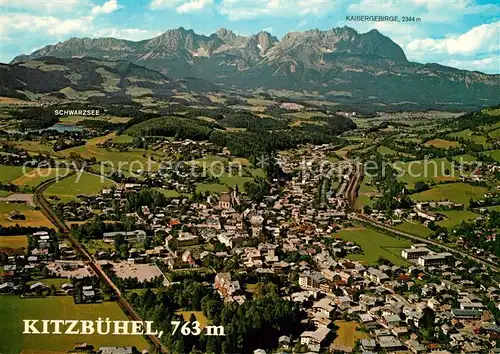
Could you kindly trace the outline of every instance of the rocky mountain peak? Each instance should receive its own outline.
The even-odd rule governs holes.
[[[277,44],[273,54],[279,57],[279,53],[289,53],[292,49],[295,54],[303,53],[305,55],[313,56],[324,59],[320,53],[330,53],[345,54],[361,56],[377,56],[395,62],[406,62],[407,60],[403,50],[393,41],[376,30],[361,34],[352,28],[345,26],[330,29],[332,30],[324,31],[316,29],[303,32],[293,32],[289,33]],[[304,51],[313,51],[316,53],[304,53]]]
[[[253,36],[252,36],[257,42],[261,49],[261,51],[265,52],[267,51],[278,42],[278,39],[269,33],[265,31],[260,31],[260,32]]]
[[[220,28],[214,33],[218,36],[217,37],[224,41],[234,41],[237,37],[237,36],[233,31],[225,29],[226,28]]]
[[[112,38],[75,38],[53,45],[46,46],[30,54],[16,57],[11,63],[18,63],[46,56],[78,60],[87,57],[131,62],[174,78],[194,77],[230,87],[309,90],[325,93],[341,91],[360,96],[399,101],[424,102],[432,107],[439,102],[456,102],[458,96],[474,105],[476,98],[492,104],[498,102],[499,75],[489,75],[430,64],[409,63],[400,46],[377,30],[372,30],[366,33],[359,33],[352,28],[345,26],[322,31],[318,29],[301,32],[290,32],[280,40],[264,31],[245,37],[223,27],[209,36],[195,33],[182,27],[170,30],[155,38],[136,42]],[[148,76],[153,76],[151,72],[143,71]],[[19,74],[24,78],[24,71]]]

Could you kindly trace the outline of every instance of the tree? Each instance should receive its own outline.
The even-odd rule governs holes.
[[[122,258],[127,258],[128,256],[128,254],[129,248],[127,243],[125,243],[121,245],[119,249],[121,259]]]
[[[258,176],[255,180],[246,182],[244,186],[247,194],[252,200],[258,203],[262,202],[265,196],[269,194],[270,186],[266,179]]]
[[[418,193],[429,189],[429,187],[425,182],[421,181],[417,181],[414,186],[414,193]]]
[[[419,328],[422,329],[432,330],[434,327],[435,318],[435,314],[433,310],[431,308],[427,307],[423,310],[422,318],[421,316],[419,323]]]
[[[41,274],[43,278],[48,278],[49,276],[49,269],[48,271],[47,267],[44,266],[41,271]]]
[[[54,284],[51,284],[49,289],[49,293],[51,296],[55,296],[57,292],[56,288],[55,288]]]
[[[8,264],[8,255],[6,253],[0,252],[0,265],[4,265]]]

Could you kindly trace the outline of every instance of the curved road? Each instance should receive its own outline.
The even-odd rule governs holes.
[[[439,242],[431,240],[417,236],[392,228],[382,223],[373,220],[365,216],[358,213],[351,213],[348,217],[352,220],[360,221],[361,222],[370,224],[376,228],[382,229],[402,237],[423,243],[440,247],[451,253],[457,254],[463,257],[472,259],[477,262],[482,264],[488,266],[498,272],[500,271],[500,267],[496,264],[484,258],[472,255],[471,254],[443,244]]]
[[[42,193],[57,180],[54,178],[44,182],[37,187],[34,194],[34,203],[41,208],[44,215],[69,239],[73,246],[85,259],[85,263],[91,267],[95,273],[97,275],[112,289],[117,297],[117,302],[119,305],[129,318],[135,321],[143,321],[126,299],[123,298],[119,289],[102,269],[94,260],[75,238],[70,235],[68,226],[59,217],[55,212],[50,204],[46,200]],[[147,336],[156,347],[160,349],[162,353],[168,353],[167,348],[162,344],[157,336],[148,335]],[[63,179],[75,174],[77,172],[73,171],[58,180]]]
[[[344,196],[354,213],[349,214],[349,219],[355,220],[372,225],[373,226],[405,238],[423,243],[440,247],[451,253],[457,254],[463,257],[469,258],[479,263],[490,267],[496,271],[500,271],[500,266],[497,264],[484,258],[476,256],[458,249],[442,244],[442,243],[424,238],[408,233],[392,228],[384,224],[371,219],[363,215],[356,210],[356,202],[358,189],[363,176],[362,170],[358,168],[345,191]]]

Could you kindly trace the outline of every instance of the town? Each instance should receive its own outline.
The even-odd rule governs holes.
[[[219,306],[252,306],[262,298],[277,301],[288,309],[274,319],[282,327],[254,342],[256,354],[267,353],[270,348],[284,352],[385,353],[494,353],[499,336],[500,290],[498,275],[498,250],[483,242],[495,243],[499,213],[487,206],[496,204],[498,187],[464,203],[449,201],[416,201],[405,204],[401,195],[391,197],[396,203],[385,210],[377,209],[377,204],[391,189],[377,188],[380,179],[391,180],[363,167],[362,159],[354,159],[353,153],[369,148],[368,144],[357,145],[353,150],[337,144],[303,145],[260,158],[252,164],[207,141],[154,139],[149,142],[151,155],[183,156],[189,160],[157,166],[154,170],[106,171],[105,175],[91,165],[86,165],[87,177],[104,178],[107,185],[96,184],[95,194],[78,193],[68,200],[63,193],[44,193],[54,206],[42,205],[55,227],[29,233],[26,253],[2,254],[1,293],[19,295],[24,298],[67,298],[79,306],[112,304],[116,300],[126,311],[149,320],[154,318],[148,312],[163,291],[180,297],[186,287],[205,296],[199,304],[179,303],[173,318],[223,326],[227,335],[237,319],[224,319],[206,304],[211,301]],[[104,353],[130,353],[143,345],[143,353],[160,350],[163,343],[151,341],[150,349],[142,344],[126,347],[96,347],[89,341],[74,343],[74,350]],[[451,229],[438,224],[467,210],[477,211],[473,234],[484,240],[472,247],[466,223],[457,223]],[[487,181],[498,169],[498,162],[489,162],[471,172]],[[214,353],[224,348],[247,351],[247,346],[239,347],[220,339],[211,343]],[[186,348],[186,341],[165,333],[175,348]],[[216,185],[236,177],[236,184],[220,189],[198,187]],[[117,148],[111,139],[99,144],[100,149]],[[469,170],[451,184],[465,183]],[[425,238],[411,227],[428,230]],[[20,218],[23,209],[11,213],[11,218]],[[359,204],[367,190],[372,197]],[[250,339],[241,334],[244,345],[250,345]],[[11,197],[9,203],[24,203]],[[370,136],[362,129],[364,140]],[[296,322],[286,324],[291,317]]]

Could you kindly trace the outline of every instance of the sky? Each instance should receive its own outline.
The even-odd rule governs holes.
[[[26,54],[49,44],[55,44],[73,37],[113,37],[134,40],[141,40],[151,38],[173,28],[183,27],[208,36],[222,26],[241,35],[249,35],[265,30],[280,38],[289,32],[313,29],[327,30],[333,27],[349,26],[363,33],[375,28],[401,46],[410,60],[425,63],[432,62],[469,70],[476,70],[488,73],[500,73],[500,0],[284,0],[0,0],[0,62],[9,63],[16,55]],[[415,22],[364,22],[348,21],[345,17],[354,15],[413,17]]]

